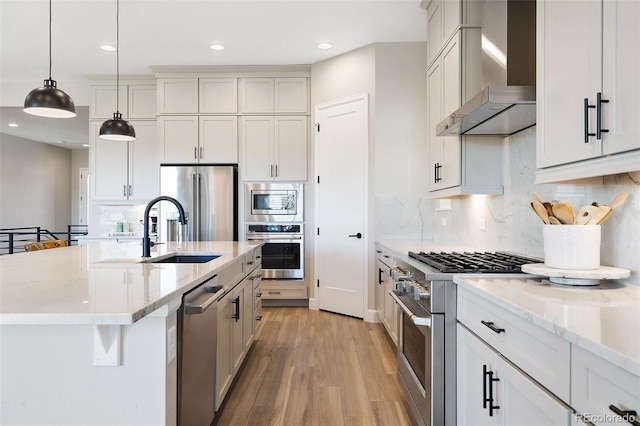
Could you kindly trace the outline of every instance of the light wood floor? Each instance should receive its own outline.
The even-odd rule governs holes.
[[[262,327],[244,365],[214,421],[214,425],[263,425],[306,426],[373,425],[394,426],[411,424],[403,394],[396,377],[396,359],[395,348],[381,324],[373,324],[357,319],[330,313],[314,311],[304,308],[285,308],[263,307]]]

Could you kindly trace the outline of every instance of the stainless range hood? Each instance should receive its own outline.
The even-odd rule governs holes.
[[[535,125],[536,120],[535,59],[535,17],[536,11],[535,0],[484,0],[482,20],[482,78],[485,89],[470,99],[436,126],[436,134],[440,136],[453,135],[493,135],[508,136]]]

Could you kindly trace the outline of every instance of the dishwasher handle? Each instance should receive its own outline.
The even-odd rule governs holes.
[[[411,311],[400,299],[393,291],[388,292],[395,301],[409,317],[416,326],[420,326],[431,327],[431,318],[421,317],[415,315]]]
[[[215,301],[219,299],[219,294],[224,293],[224,287],[218,286],[206,286],[206,293],[213,293],[205,302],[201,304],[185,303],[184,310],[185,314],[189,315],[196,314],[201,314],[205,312]],[[215,275],[207,281],[209,281],[216,277]]]

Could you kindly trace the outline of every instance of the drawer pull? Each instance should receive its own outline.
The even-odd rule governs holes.
[[[502,333],[500,332],[505,332],[505,329],[496,327],[493,322],[489,322],[482,320],[481,323],[492,330],[493,331],[498,334]]]
[[[281,294],[281,292],[279,291],[269,291],[268,294],[273,294],[278,295],[276,294]]]
[[[608,408],[616,414],[621,417],[623,421],[625,421],[630,424],[636,426],[640,426],[640,422],[637,421],[637,412],[634,410],[622,410],[615,406],[616,405],[611,404]]]

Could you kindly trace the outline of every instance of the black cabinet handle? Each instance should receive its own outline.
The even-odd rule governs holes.
[[[489,402],[489,400],[487,397],[487,383],[486,379],[488,374],[487,365],[483,365],[483,408],[486,409],[487,407],[487,402]]]
[[[498,378],[494,378],[493,375],[493,371],[490,371],[487,373],[489,378],[488,384],[489,386],[489,408],[490,414],[489,414],[492,418],[493,414],[493,410],[497,410],[500,409],[500,405],[493,405],[494,400],[493,395],[493,382],[497,382],[501,380]]]
[[[621,417],[623,421],[625,421],[630,424],[636,426],[640,426],[640,422],[638,422],[637,417],[637,412],[634,410],[622,410],[615,406],[616,405],[611,404],[608,408],[616,414]]]
[[[440,170],[442,167],[439,162],[434,164],[434,183],[437,183],[443,179],[440,176]]]
[[[596,108],[596,118],[597,122],[596,131],[596,140],[602,140],[602,134],[600,133],[605,133],[609,132],[609,129],[602,129],[602,104],[610,101],[602,98],[602,93],[598,91],[597,95]]]
[[[584,143],[589,143],[589,137],[597,135],[594,133],[589,133],[589,109],[594,108],[595,108],[595,105],[589,105],[589,103],[588,98],[584,98],[584,134],[585,138]]]
[[[382,269],[378,268],[378,284],[382,284],[382,273],[383,273]]]
[[[231,317],[236,321],[234,322],[238,322],[240,317],[240,296],[237,296],[231,303],[235,304],[235,314]]]
[[[489,322],[482,320],[481,323],[492,330],[493,331],[498,334],[502,333],[500,332],[505,332],[505,329],[499,328],[495,326],[493,322]]]
[[[347,236],[349,237],[353,237],[359,239],[363,238],[361,233],[356,233],[358,234],[352,234]]]

